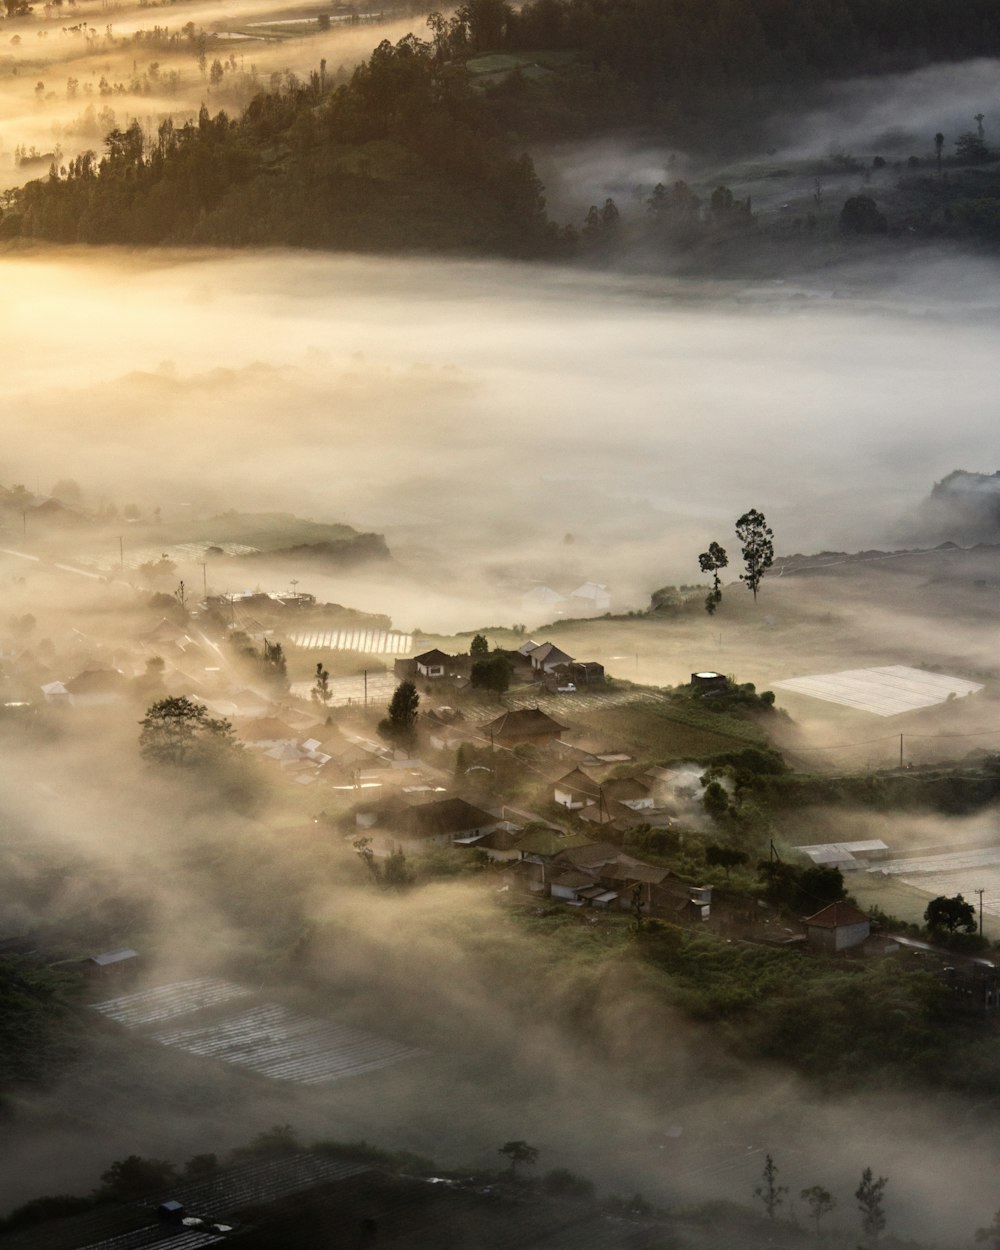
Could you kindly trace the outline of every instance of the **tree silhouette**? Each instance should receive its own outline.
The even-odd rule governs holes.
[[[865,1233],[876,1240],[885,1227],[886,1221],[884,1210],[884,1190],[889,1178],[881,1177],[875,1179],[871,1167],[866,1167],[862,1174],[861,1180],[855,1194],[859,1210],[862,1215],[862,1226]]]
[[[801,1197],[808,1205],[810,1213],[816,1224],[817,1236],[819,1235],[819,1225],[822,1217],[832,1211],[837,1206],[836,1201],[826,1189],[819,1185],[815,1185],[801,1191]]]
[[[970,933],[975,932],[977,926],[974,907],[959,894],[953,897],[938,896],[930,901],[925,910],[924,919],[930,930],[944,930],[953,934],[958,928]]]
[[[210,718],[207,708],[183,696],[160,699],[151,705],[140,724],[139,749],[143,758],[152,763],[184,767],[205,763],[217,757],[220,751],[238,749],[229,720]]]
[[[388,715],[378,724],[378,732],[382,737],[408,747],[412,745],[416,735],[416,723],[420,698],[413,681],[402,681],[397,687],[387,708]]]
[[[329,685],[329,674],[320,660],[316,666],[315,682],[310,692],[310,697],[312,701],[323,706],[328,706],[332,698],[332,692]]]
[[[756,602],[759,585],[766,571],[772,566],[774,557],[773,532],[767,524],[765,516],[756,509],[751,509],[736,520],[735,529],[736,535],[741,544],[745,570],[739,577],[752,592]]]
[[[726,550],[714,541],[709,544],[708,550],[699,555],[699,564],[702,572],[712,574],[713,578],[712,590],[706,598],[705,604],[706,610],[710,615],[714,614],[722,597],[720,577],[720,571],[729,565]]]
[[[507,1157],[510,1162],[510,1172],[512,1177],[516,1176],[516,1169],[518,1164],[525,1164],[532,1165],[536,1163],[539,1153],[537,1149],[522,1140],[507,1141],[497,1152]]]
[[[773,1160],[772,1156],[768,1153],[762,1175],[762,1181],[754,1190],[754,1195],[761,1200],[769,1218],[773,1220],[778,1207],[784,1202],[784,1195],[788,1192],[787,1187],[777,1185],[778,1169]]]

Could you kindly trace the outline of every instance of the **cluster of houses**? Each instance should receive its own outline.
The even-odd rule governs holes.
[[[611,595],[607,584],[587,581],[568,593],[564,594],[546,585],[536,585],[522,596],[522,607],[526,613],[544,613],[554,616],[573,618],[602,615],[611,611]]]
[[[531,639],[516,649],[498,649],[510,666],[512,683],[539,683],[547,688],[576,689],[581,686],[602,684],[606,678],[604,666],[596,661],[578,661],[549,640],[540,644]],[[397,659],[394,664],[395,675],[402,680],[434,682],[444,681],[461,690],[470,684],[472,666],[477,658],[467,653],[449,654],[435,648],[412,657]]]
[[[456,797],[410,802],[402,794],[356,805],[346,835],[350,837],[363,837],[377,856],[398,848],[411,855],[433,848],[476,849],[504,866],[505,886],[532,897],[559,900],[570,906],[674,914],[693,920],[707,920],[711,907],[711,888],[685,885],[667,869],[623,852],[620,846],[537,819],[530,819],[531,814],[505,807],[493,812]]]

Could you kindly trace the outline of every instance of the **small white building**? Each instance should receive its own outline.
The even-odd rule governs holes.
[[[452,657],[438,649],[433,649],[414,657],[417,673],[421,676],[430,679],[444,678],[447,674],[447,669]]]
[[[570,603],[574,611],[583,611],[593,614],[601,614],[611,611],[611,596],[607,585],[589,581],[574,590],[570,597]]]

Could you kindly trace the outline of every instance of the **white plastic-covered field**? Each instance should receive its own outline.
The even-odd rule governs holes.
[[[206,977],[166,984],[95,1004],[96,1010],[128,1027],[137,1027],[162,1021],[249,996],[250,991],[236,984],[219,979]]]
[[[162,1044],[178,1047],[197,1055],[218,1059],[253,1070],[269,1077],[309,1084],[330,1081],[386,1067],[419,1054],[415,1048],[327,1020],[312,1017],[279,1005],[264,1004],[218,1019],[160,1029],[150,1035]]]
[[[773,683],[775,688],[801,694],[886,717],[942,703],[951,697],[964,697],[982,690],[982,685],[959,678],[898,665],[875,668],[868,668],[782,680]]]
[[[130,1028],[143,1029],[150,1038],[162,1044],[249,1069],[271,1078],[307,1084],[326,1082],[384,1068],[422,1053],[415,1047],[272,1003],[246,1005],[250,991],[236,984],[215,978],[199,978],[150,988],[96,1004],[94,1009]]]
[[[392,631],[335,629],[331,630],[306,630],[290,633],[290,640],[298,647],[305,649],[346,650],[372,654],[390,654],[405,655],[412,648],[412,635]]]

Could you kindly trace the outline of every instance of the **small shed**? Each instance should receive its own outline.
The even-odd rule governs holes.
[[[185,1213],[185,1208],[181,1202],[174,1200],[167,1200],[157,1206],[157,1216],[160,1221],[168,1223],[179,1223],[183,1220]]]
[[[871,932],[871,919],[851,904],[842,900],[829,905],[805,920],[808,940],[810,944],[831,952],[837,952],[859,946],[867,940]]]
[[[89,958],[86,963],[87,970],[93,975],[104,977],[121,976],[131,971],[134,967],[139,957],[138,952],[130,948],[100,954]]]

